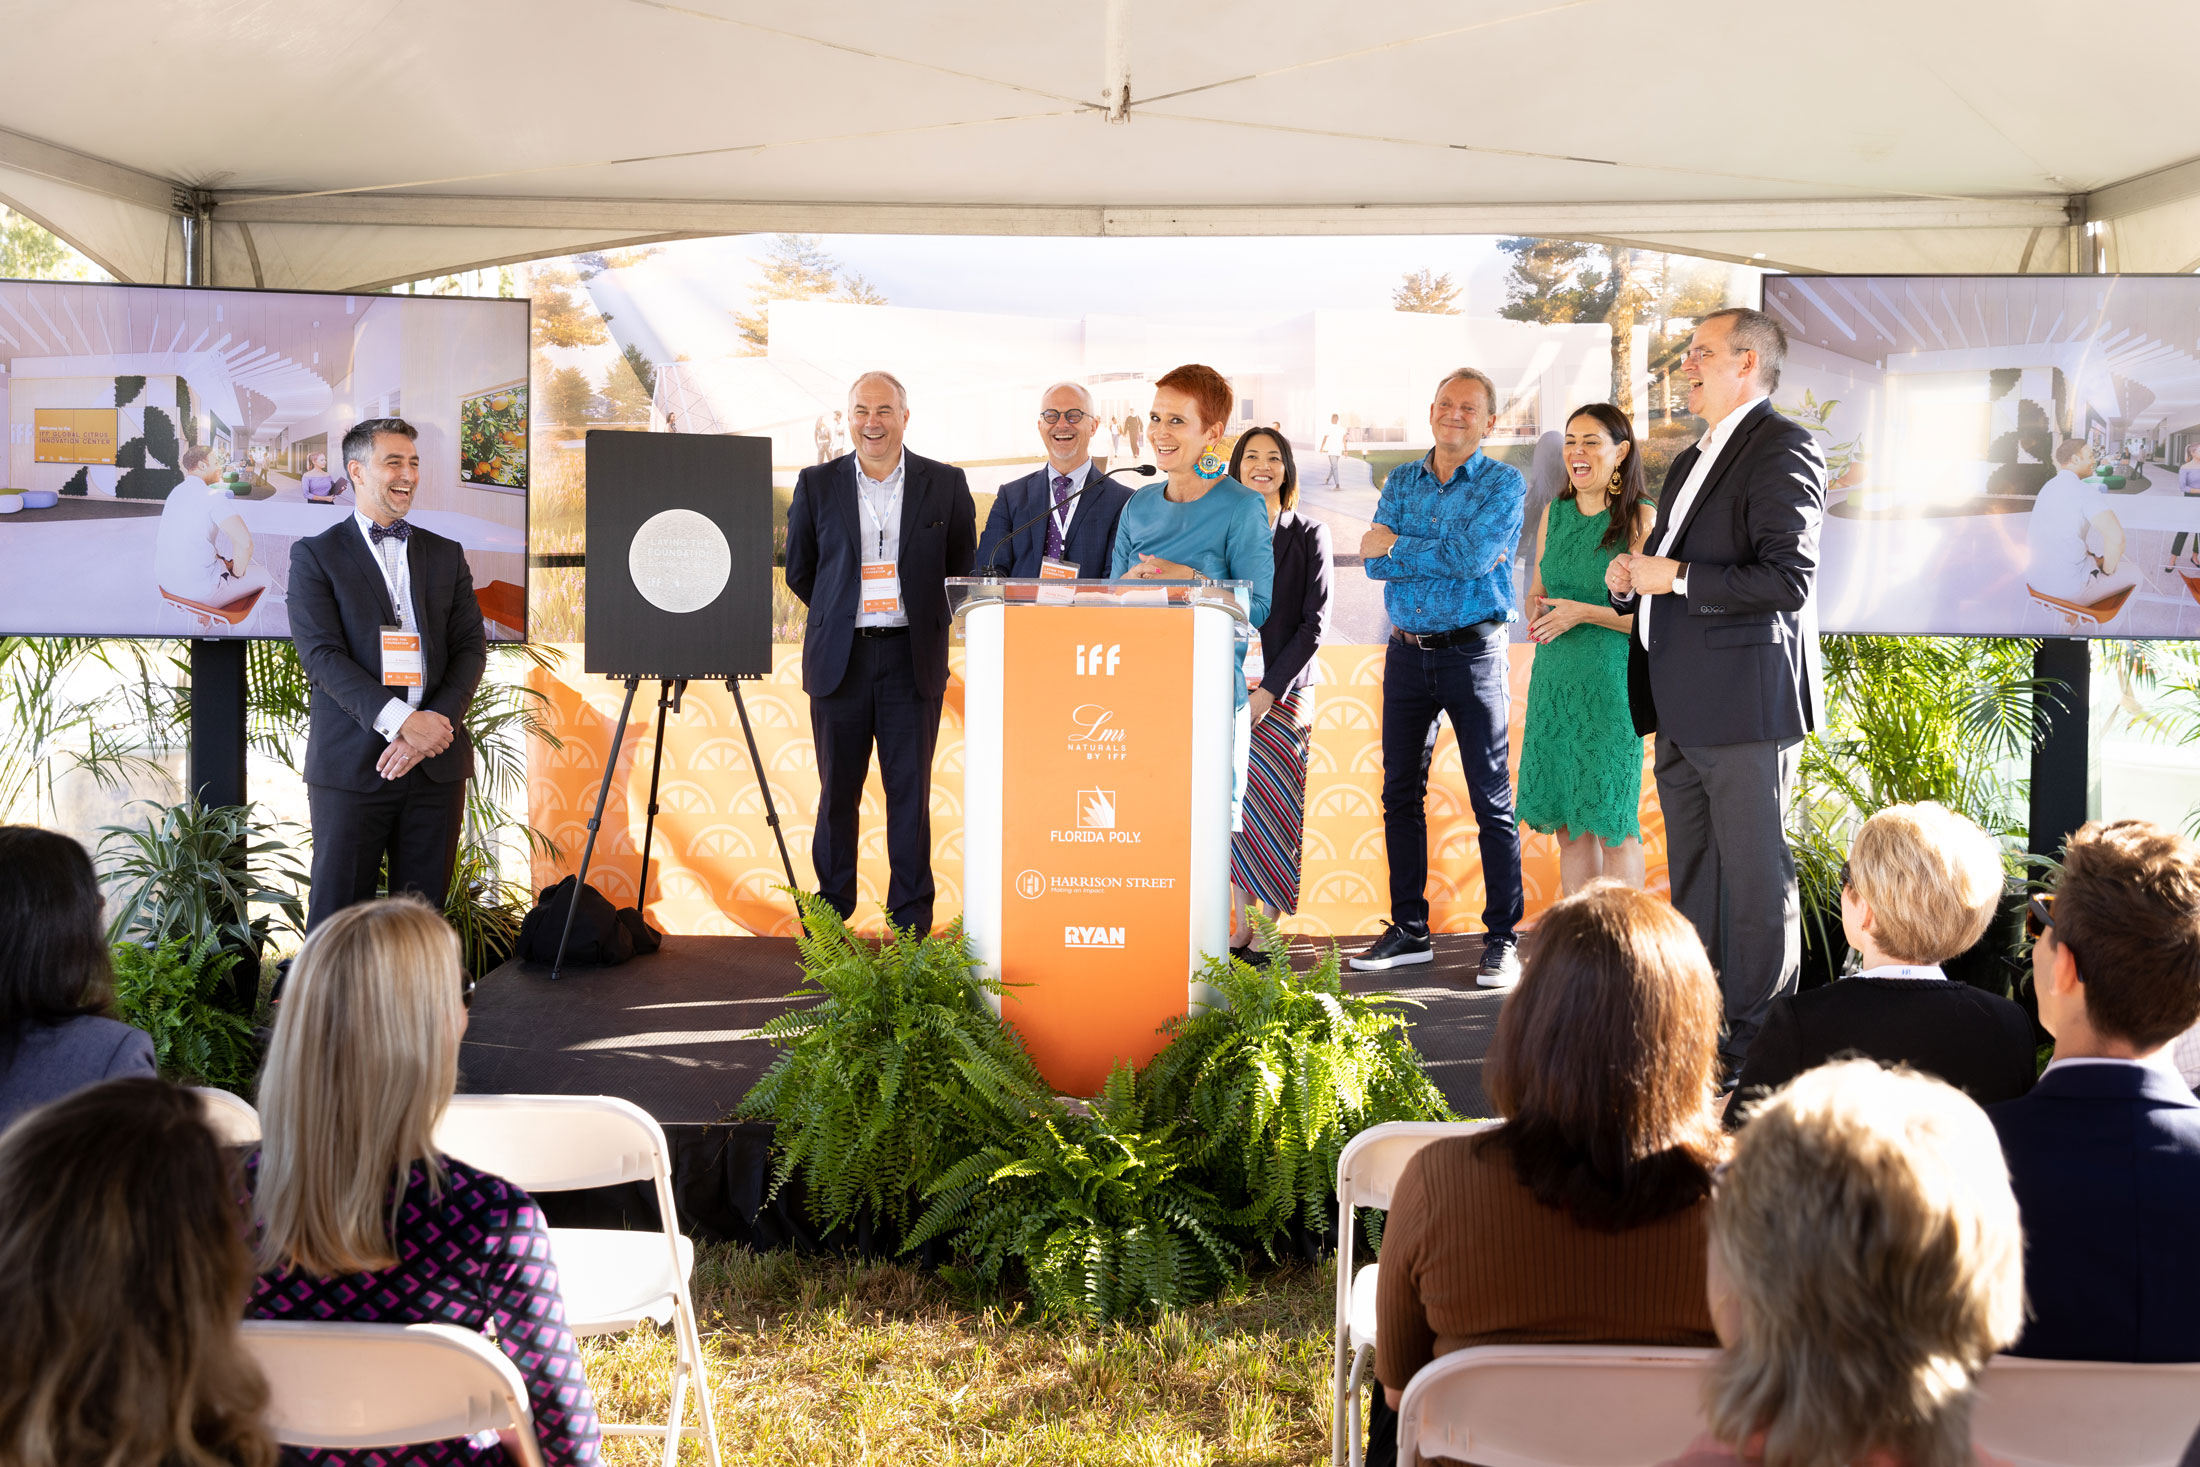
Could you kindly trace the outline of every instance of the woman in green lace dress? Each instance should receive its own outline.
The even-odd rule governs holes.
[[[1563,446],[1567,485],[1544,512],[1537,539],[1537,565],[1529,596],[1530,636],[1537,644],[1528,699],[1516,808],[1521,824],[1559,837],[1562,890],[1569,894],[1601,876],[1641,887],[1645,878],[1638,817],[1643,741],[1634,731],[1627,692],[1628,639],[1633,633],[1633,618],[1610,610],[1603,576],[1612,556],[1640,549],[1653,520],[1639,454],[1628,419],[1614,406],[1599,402],[1578,410],[1567,423]]]

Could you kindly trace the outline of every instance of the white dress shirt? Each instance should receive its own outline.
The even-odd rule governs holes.
[[[1665,528],[1656,546],[1646,548],[1649,554],[1667,556],[1667,547],[1676,539],[1696,498],[1709,478],[1723,447],[1746,416],[1759,404],[1768,400],[1768,395],[1759,395],[1745,401],[1707,430],[1698,443],[1699,456],[1668,514]],[[1648,621],[1652,598],[1644,596],[1636,612],[1636,635],[1646,650],[1649,645]],[[1675,580],[1672,594],[1683,597],[1688,593],[1684,575]]]
[[[412,602],[409,570],[409,541],[386,537],[378,546],[370,534],[375,522],[362,511],[355,509],[353,519],[372,556],[381,570],[392,604],[397,610],[400,626],[407,631],[418,631],[417,616]],[[406,688],[403,696],[392,696],[375,719],[374,728],[387,740],[394,741],[410,712],[418,708],[424,692],[420,685]]]
[[[1072,498],[1064,508],[1058,511],[1053,508],[1053,492],[1055,478],[1063,476],[1061,471],[1056,471],[1050,458],[1045,467],[1045,494],[1050,516],[1058,523],[1065,555],[1070,529],[1082,504],[1082,498]],[[1070,481],[1068,495],[1075,496],[1083,488],[1091,470],[1090,457],[1065,472]]]
[[[883,482],[871,479],[864,470],[860,454],[854,458],[859,500],[859,520],[862,537],[859,560],[863,562],[884,561],[895,563],[898,578],[899,530],[906,473],[906,451]],[[892,613],[867,613],[859,610],[856,622],[857,627],[907,627],[907,587],[901,588],[897,611]]]
[[[2042,1072],[2042,1077],[2058,1068],[2085,1065],[2125,1065],[2152,1070],[2177,1078],[2183,1083],[2172,1052],[2172,1046],[2166,1045],[2143,1058],[2138,1059],[2104,1056],[2086,1056],[2052,1060]]]
[[[1859,971],[1855,977],[1931,981],[1946,981],[1946,976],[1942,968],[1937,965],[1915,965],[1896,963],[1888,963]]]

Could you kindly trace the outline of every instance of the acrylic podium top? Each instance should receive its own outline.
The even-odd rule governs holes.
[[[1202,581],[1173,581],[1150,579],[1111,580],[1052,578],[949,577],[944,584],[957,631],[966,612],[973,607],[994,604],[1013,606],[1209,607],[1226,612],[1234,621],[1237,635],[1242,639],[1253,634],[1249,617],[1250,583],[1242,580]]]

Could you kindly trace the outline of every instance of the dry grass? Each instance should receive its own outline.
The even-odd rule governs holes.
[[[727,1464],[1005,1464],[1146,1467],[1317,1463],[1328,1458],[1331,1280],[1326,1268],[1265,1275],[1209,1306],[1166,1314],[1146,1325],[1100,1328],[1032,1321],[1018,1302],[976,1302],[937,1277],[904,1267],[750,1252],[729,1246],[700,1250],[694,1284],[716,1396],[721,1448]],[[646,1327],[624,1338],[584,1342],[584,1356],[600,1409],[612,1420],[663,1419],[672,1358],[671,1335]],[[656,1460],[657,1445],[645,1438],[606,1441],[604,1461],[634,1467]],[[702,1462],[700,1444],[690,1441],[682,1460]]]

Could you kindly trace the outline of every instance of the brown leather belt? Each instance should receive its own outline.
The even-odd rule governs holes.
[[[1425,650],[1440,650],[1485,639],[1502,632],[1506,625],[1502,618],[1492,618],[1465,627],[1437,633],[1417,634],[1393,628],[1392,638]]]

